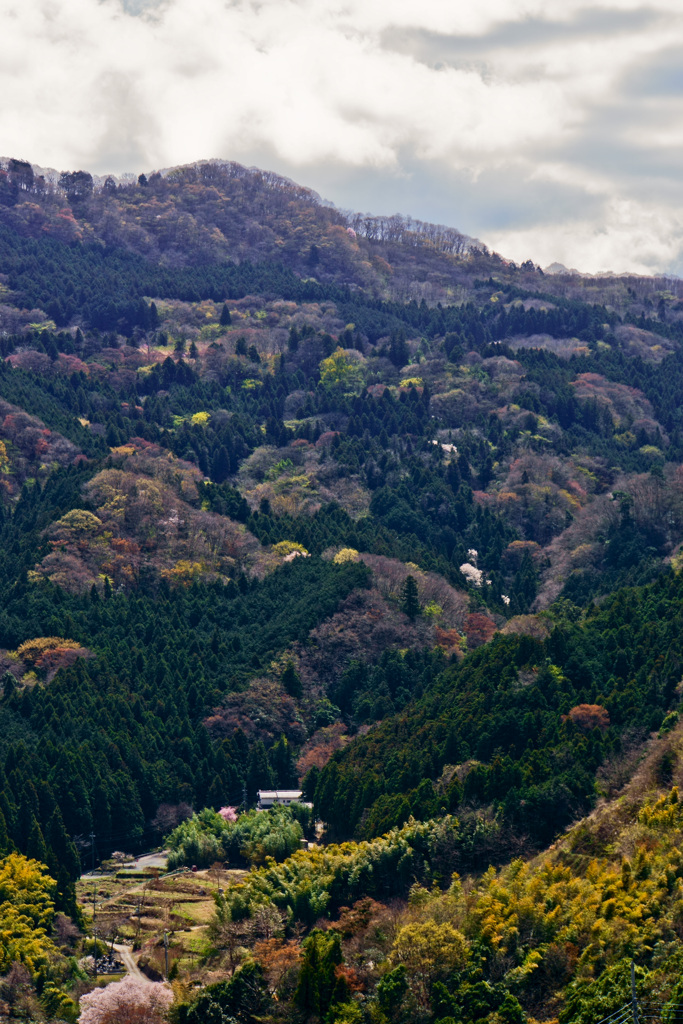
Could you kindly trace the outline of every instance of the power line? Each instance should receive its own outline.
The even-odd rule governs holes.
[[[156,828],[149,827],[141,830],[126,832],[99,833],[97,834],[101,842],[107,844],[114,840],[121,841],[127,839],[133,840],[147,836],[159,835],[163,834]],[[90,846],[90,833],[87,837],[77,836],[71,836],[72,840],[77,848]]]
[[[657,1022],[657,1024],[683,1024],[683,1003],[677,1003],[639,1002],[637,998],[635,975],[635,965],[632,960],[630,970],[630,980],[631,996],[630,1001],[625,1004],[608,1016],[602,1019],[598,1024],[641,1024],[645,1021]]]

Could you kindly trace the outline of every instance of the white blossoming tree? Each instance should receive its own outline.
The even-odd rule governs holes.
[[[168,1011],[173,1000],[173,993],[167,985],[145,981],[129,976],[119,982],[112,983],[102,988],[97,988],[82,997],[80,1001],[81,1012],[78,1020],[80,1024],[163,1024],[168,1018]]]

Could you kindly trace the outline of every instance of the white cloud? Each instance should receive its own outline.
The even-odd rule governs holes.
[[[435,0],[0,0],[0,151],[59,168],[85,167],[97,172],[149,169],[214,156],[254,162],[265,155],[273,168],[287,171],[352,206],[366,207],[362,178],[385,175],[387,197],[400,178],[405,211],[419,217],[436,208],[454,212],[456,223],[516,258],[566,262],[591,269],[623,268],[662,269],[677,262],[681,238],[679,176],[665,166],[683,137],[683,109],[674,94],[664,101],[647,94],[648,75],[661,54],[683,46],[683,10],[677,0],[606,0],[599,9],[585,0],[478,0],[477,4]],[[533,200],[540,181],[557,192],[557,213],[547,198],[535,211]],[[334,187],[351,170],[357,198]],[[625,147],[626,166],[607,158],[609,147]],[[505,193],[485,190],[507,175]],[[427,196],[422,188],[427,177],[440,194]],[[456,186],[471,204],[452,198]],[[660,181],[662,196],[645,194]]]
[[[490,232],[489,243],[519,262],[533,252],[540,263],[546,265],[556,261],[588,273],[610,270],[616,273],[625,272],[648,274],[656,267],[680,274],[683,231],[683,213],[652,204],[638,204],[628,200],[616,199],[605,203],[599,220],[571,220],[544,226]]]

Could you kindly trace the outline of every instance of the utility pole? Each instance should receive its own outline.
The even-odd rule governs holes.
[[[94,832],[90,832],[91,848],[91,868],[94,873],[95,867],[95,836]]]
[[[631,1000],[632,1008],[633,1024],[639,1024],[638,1009],[636,993],[635,974],[635,965],[633,959],[631,962]]]
[[[136,934],[134,942],[134,948],[139,948],[138,944],[140,935],[141,925],[141,906],[142,896],[138,895],[138,903],[136,915],[137,917],[137,923]]]
[[[94,976],[97,980],[97,958],[98,954],[97,939],[96,916],[96,883],[93,881],[93,933],[95,949],[94,950]]]
[[[169,971],[168,960],[168,932],[164,930],[164,939],[165,961],[165,979],[168,980]]]

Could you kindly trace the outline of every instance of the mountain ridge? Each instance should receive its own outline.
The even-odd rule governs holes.
[[[95,948],[73,925],[108,927],[141,944],[148,968],[164,973],[162,935],[168,930],[177,985],[173,1019],[381,1024],[406,1021],[520,1024],[526,1019],[588,1020],[621,1004],[626,957],[636,956],[642,990],[676,1001],[674,938],[680,932],[678,838],[683,519],[683,304],[673,279],[544,274],[530,262],[518,267],[455,232],[403,218],[360,218],[356,227],[305,189],[269,173],[208,161],[117,184],[72,171],[43,182],[27,162],[8,160],[0,168],[0,879],[18,907],[25,887],[50,904],[45,936],[0,943],[0,971],[20,961],[34,1018],[76,1020],[78,995],[93,985],[68,960]],[[199,872],[143,885],[150,915],[132,914],[126,879],[102,878],[103,905],[93,922],[79,860],[111,863],[168,838],[176,864]],[[325,824],[321,834],[306,807],[255,813],[258,789],[299,785]],[[638,807],[602,833],[591,812],[628,791]],[[590,908],[572,924],[558,907],[579,893]]]

